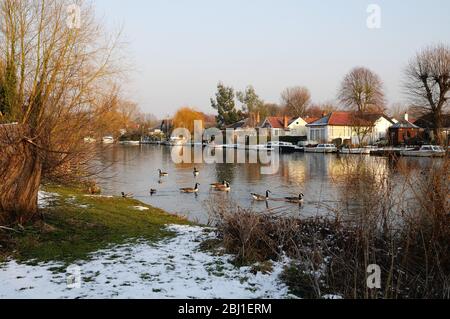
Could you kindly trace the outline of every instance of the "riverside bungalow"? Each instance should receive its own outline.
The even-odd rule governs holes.
[[[283,136],[302,137],[306,137],[308,131],[306,126],[310,123],[312,123],[319,118],[305,117],[306,118],[299,117],[268,117],[259,128],[269,129],[272,136],[282,137]]]
[[[418,139],[422,139],[424,130],[418,126],[412,123],[409,119],[409,115],[405,114],[404,118],[389,128],[389,135],[390,143],[395,146],[404,145],[415,144]]]
[[[306,125],[308,132],[308,140],[312,142],[323,143],[330,143],[334,141],[339,140],[343,143],[347,141],[353,144],[372,144],[388,138],[388,130],[394,123],[391,118],[381,113],[367,113],[357,114],[353,112],[337,111],[339,112],[333,112],[322,118],[312,123]]]

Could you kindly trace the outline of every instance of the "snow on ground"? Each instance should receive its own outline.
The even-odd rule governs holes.
[[[133,206],[132,208],[139,211],[146,211],[150,209],[148,207],[138,206]]]
[[[175,238],[167,239],[153,246],[146,243],[134,244],[127,244],[93,254],[91,261],[78,263],[79,269],[71,267],[71,275],[81,271],[82,282],[80,287],[68,288],[68,274],[51,272],[61,264],[44,264],[37,266],[22,265],[12,261],[0,266],[0,298],[95,298],[141,298],[145,299],[192,298],[218,299],[240,298],[244,299],[265,298],[288,298],[288,289],[278,278],[284,266],[281,262],[274,264],[274,271],[270,274],[252,274],[249,268],[235,268],[229,261],[232,256],[216,256],[198,250],[200,242],[209,238],[213,238],[214,234],[200,227],[182,226],[170,226],[169,229],[179,234]]]
[[[44,208],[48,207],[55,198],[59,196],[58,194],[41,191],[39,191],[38,194],[38,207],[40,208]]]

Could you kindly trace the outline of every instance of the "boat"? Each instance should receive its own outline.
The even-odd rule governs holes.
[[[294,144],[287,142],[270,142],[268,143],[267,143],[266,147],[270,149],[280,149],[278,150],[282,153],[292,153],[296,152],[296,148],[297,148]]]
[[[402,156],[411,157],[443,157],[446,155],[446,151],[442,147],[438,146],[429,145],[425,145],[418,149],[402,151],[401,154]]]
[[[369,148],[344,148],[339,151],[340,154],[347,154],[364,155],[370,155],[371,153],[371,149]]]
[[[85,139],[84,137],[84,142],[87,143],[91,144],[96,143],[96,139],[95,139],[91,137],[86,137]]]
[[[316,146],[318,147],[305,147],[305,152],[310,153],[336,153],[337,151],[337,147],[333,144],[320,144]]]
[[[114,139],[112,136],[104,136],[102,140],[103,144],[114,144],[115,140]]]
[[[141,142],[139,141],[120,141],[119,144],[124,145],[131,145],[136,146],[141,144]]]

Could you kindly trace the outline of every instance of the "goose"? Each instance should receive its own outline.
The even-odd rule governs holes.
[[[271,194],[271,191],[267,190],[266,192],[266,196],[260,195],[255,193],[251,193],[252,198],[256,201],[268,201],[270,196],[268,195]]]
[[[228,182],[224,180],[224,181],[220,183],[214,183],[209,185],[214,189],[218,188],[219,187],[225,186],[227,183]]]
[[[133,197],[133,194],[131,193],[126,194],[123,192],[121,192],[121,193],[122,198],[128,198]]]
[[[159,171],[159,176],[162,177],[167,177],[169,174],[167,172],[163,172],[160,168],[158,171]]]
[[[285,197],[285,200],[290,203],[295,203],[302,204],[304,201],[304,194],[302,193],[297,197]]]
[[[227,192],[231,190],[231,185],[227,182],[225,182],[225,183],[214,188],[215,190],[220,191]]]
[[[194,188],[182,188],[179,190],[183,193],[198,193],[199,189],[198,186],[201,184],[197,183],[196,183]]]
[[[198,177],[200,174],[200,173],[196,167],[195,166],[193,173],[194,177]]]

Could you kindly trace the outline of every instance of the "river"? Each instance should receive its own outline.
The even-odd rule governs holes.
[[[251,208],[258,211],[282,212],[301,217],[311,217],[329,213],[329,208],[339,203],[340,187],[339,180],[345,172],[344,164],[354,160],[358,155],[339,156],[335,154],[309,154],[299,153],[280,155],[279,169],[274,175],[265,175],[261,173],[262,164],[175,164],[172,159],[170,147],[151,145],[129,146],[117,145],[103,150],[101,160],[103,169],[99,183],[104,193],[110,195],[118,195],[122,192],[129,193],[143,202],[170,212],[185,216],[194,222],[208,223],[207,203],[219,203],[223,201],[234,201],[244,208]],[[364,156],[364,163],[396,178],[400,179],[401,175],[397,173],[398,163],[387,158]],[[421,158],[403,158],[411,169],[418,172],[427,168],[433,159]],[[305,203],[301,206],[275,200],[287,196],[298,196],[299,192],[305,194]],[[210,184],[223,181],[231,182],[232,188],[229,193],[211,191]],[[256,202],[252,200],[250,193],[265,194],[266,190],[271,190],[274,201],[264,202]],[[193,194],[181,194],[179,188],[192,187],[197,181],[200,185],[200,190],[197,196]],[[169,173],[169,177],[159,178],[158,169]],[[201,174],[195,178],[193,172],[195,166]],[[149,190],[156,189],[157,193],[151,196]]]

